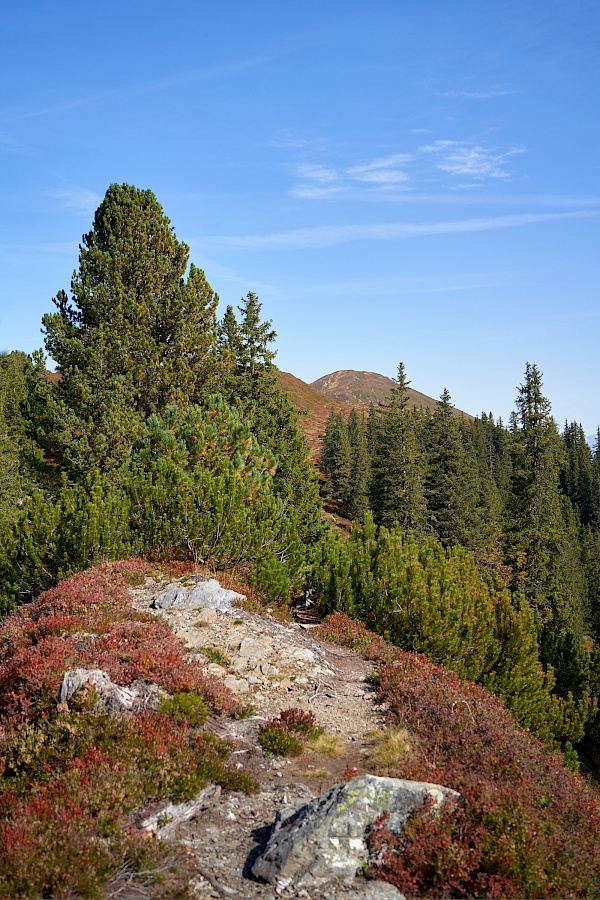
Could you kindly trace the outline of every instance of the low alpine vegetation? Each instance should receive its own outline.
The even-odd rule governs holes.
[[[313,740],[323,733],[322,729],[317,726],[314,713],[305,711],[298,708],[288,708],[280,711],[279,717],[269,719],[266,724],[259,729],[258,737],[261,745],[266,752],[273,755],[282,755],[299,756],[302,752],[306,741]]]
[[[561,752],[545,752],[540,742],[519,726],[502,701],[474,683],[463,681],[449,669],[434,664],[424,656],[396,648],[346,616],[335,612],[325,620],[319,636],[347,645],[379,663],[380,699],[388,704],[397,733],[406,737],[407,751],[381,761],[387,775],[448,785],[462,794],[458,804],[445,806],[440,814],[432,818],[426,809],[410,818],[399,839],[390,833],[384,823],[372,833],[371,844],[381,860],[374,875],[395,884],[404,894],[428,897],[574,897],[593,896],[600,879],[600,800],[597,790],[565,766]]]
[[[97,896],[101,885],[125,864],[135,871],[164,868],[165,849],[130,826],[128,816],[135,807],[162,799],[183,803],[211,781],[226,789],[252,791],[256,784],[244,773],[226,764],[230,746],[201,730],[209,713],[244,713],[220,681],[205,676],[200,665],[186,661],[181,645],[167,626],[132,609],[126,589],[129,581],[142,579],[148,565],[138,560],[106,564],[62,582],[32,603],[9,616],[0,633],[0,896]],[[65,704],[57,704],[57,692],[65,672],[78,667],[103,669],[117,685],[142,679],[160,686],[163,695],[157,710],[114,716],[96,712],[97,693],[89,688],[79,691]]]

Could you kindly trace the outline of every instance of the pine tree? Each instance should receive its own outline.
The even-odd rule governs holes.
[[[39,431],[59,455],[61,463],[76,479],[95,465],[109,470],[117,468],[130,450],[145,418],[173,403],[196,403],[208,395],[219,380],[215,310],[218,300],[201,270],[192,265],[186,280],[189,248],[177,239],[153,192],[126,185],[112,184],[96,213],[91,231],[82,237],[78,271],[73,274],[70,297],[61,290],[54,301],[58,312],[43,316],[46,349],[56,363],[59,376],[54,382],[36,378],[37,402],[34,406]]]

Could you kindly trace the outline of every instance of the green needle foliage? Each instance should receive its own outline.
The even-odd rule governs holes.
[[[287,396],[277,388],[276,369],[273,361],[276,354],[270,347],[276,336],[269,320],[261,321],[261,305],[256,294],[250,292],[238,308],[239,322],[229,305],[219,326],[219,340],[221,351],[229,367],[228,372],[224,379],[224,394],[228,402],[240,409],[245,418],[251,422],[252,431],[260,444],[269,448],[279,460],[273,480],[274,493],[287,505],[295,509],[299,534],[305,543],[314,543],[320,537],[320,506],[317,475],[310,461],[308,445],[298,426],[298,413]]]
[[[436,537],[445,545],[460,545],[471,547],[476,545],[481,524],[477,503],[479,488],[474,454],[469,454],[452,408],[450,394],[445,389],[430,421],[426,433],[427,455],[427,471],[425,487],[429,523]]]
[[[303,556],[297,533],[295,513],[272,490],[276,460],[258,445],[247,422],[241,420],[237,412],[216,395],[204,407],[168,408],[162,416],[151,416],[142,430],[135,447],[116,479],[99,472],[71,486],[65,478],[55,498],[48,498],[38,489],[23,507],[17,522],[0,536],[0,574],[3,586],[2,601],[5,610],[32,597],[69,574],[102,559],[116,559],[136,550],[155,557],[173,556],[205,563],[220,569],[247,566],[270,598],[287,598],[292,584],[296,583]]]
[[[588,695],[577,702],[570,697],[563,700],[550,696],[555,680],[551,671],[546,672],[540,661],[532,610],[523,596],[512,598],[504,584],[481,576],[471,553],[460,547],[446,548],[433,539],[420,538],[397,528],[376,527],[368,514],[363,529],[354,529],[346,543],[333,536],[323,543],[314,564],[312,579],[323,612],[340,611],[365,622],[368,627],[404,649],[424,653],[434,662],[451,668],[462,678],[476,682],[502,696],[519,721],[538,735],[547,744],[582,739],[584,722],[596,711]]]
[[[408,389],[410,382],[406,376],[404,364],[400,362],[395,387],[392,392],[390,413],[384,417],[378,430],[374,450],[372,488],[372,507],[376,521],[389,527],[397,523],[406,529],[423,530],[426,518],[426,504],[424,494],[424,462],[418,446],[416,426],[416,415],[410,410]]]
[[[37,403],[33,406],[39,435],[74,480],[95,467],[109,472],[120,466],[134,444],[146,417],[170,405],[200,402],[218,385],[221,364],[217,352],[216,308],[218,300],[201,271],[192,264],[187,275],[189,248],[177,239],[153,192],[126,185],[112,184],[96,213],[92,230],[82,238],[78,271],[73,274],[70,297],[62,290],[54,300],[57,312],[43,316],[47,351],[55,361],[60,378],[52,381],[40,377],[35,380]]]

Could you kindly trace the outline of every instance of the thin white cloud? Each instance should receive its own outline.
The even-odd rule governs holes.
[[[491,90],[469,91],[453,91],[452,90],[442,92],[439,96],[450,98],[476,100],[490,99],[500,97],[512,95],[519,92],[515,90]]]
[[[301,184],[292,188],[292,194],[297,197],[304,199],[319,199],[338,194],[348,189],[341,185],[337,185],[323,186],[307,184]]]
[[[515,147],[500,151],[475,142],[439,139],[419,146],[412,152],[396,153],[341,167],[319,162],[303,162],[295,168],[297,180],[290,190],[293,195],[303,199],[321,199],[344,193],[363,200],[398,198],[410,190],[412,196],[418,196],[419,185],[430,185],[440,181],[453,189],[466,191],[484,184],[508,181],[512,175],[508,160],[525,151]]]
[[[511,157],[524,151],[514,147],[503,153],[495,153],[483,146],[448,140],[438,140],[431,144],[420,147],[421,152],[434,155],[437,159],[436,165],[438,169],[453,175],[466,176],[479,181],[490,178],[497,179],[506,179],[511,175],[505,167],[506,161]]]
[[[81,215],[90,216],[94,214],[102,199],[100,195],[91,190],[75,186],[66,188],[56,189],[49,192],[50,195],[61,202],[63,206]]]
[[[382,169],[375,169],[363,173],[359,176],[356,176],[360,181],[375,184],[384,187],[394,187],[409,180],[408,176],[405,172],[399,171],[393,171]]]
[[[415,237],[476,232],[510,228],[545,222],[585,217],[595,217],[600,215],[600,210],[579,210],[569,212],[527,213],[490,217],[423,223],[389,223],[362,225],[351,224],[338,226],[306,228],[264,235],[220,236],[203,240],[196,239],[196,244],[206,247],[216,246],[229,248],[258,250],[281,249],[315,249],[363,240],[399,240]]]
[[[329,183],[339,180],[339,174],[335,169],[321,165],[301,164],[297,170],[297,174],[302,178],[309,180],[313,180],[322,183]]]
[[[395,154],[381,158],[377,158],[365,164],[357,165],[350,167],[346,171],[349,175],[360,178],[363,175],[374,171],[397,170],[400,166],[404,166],[412,160],[412,154],[403,153],[401,154]]]
[[[410,154],[394,154],[386,157],[376,158],[360,164],[338,169],[318,164],[303,163],[296,168],[296,175],[303,180],[292,188],[292,193],[298,197],[312,199],[325,197],[355,188],[359,185],[364,189],[366,185],[377,191],[388,191],[399,187],[410,179],[405,168],[412,158]]]
[[[373,160],[365,164],[353,166],[346,169],[346,173],[351,179],[390,188],[396,187],[410,179],[405,170],[406,165],[412,160],[411,154],[395,154],[390,156]]]

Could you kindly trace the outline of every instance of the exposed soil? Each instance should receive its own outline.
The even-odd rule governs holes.
[[[186,849],[196,874],[193,884],[198,897],[276,898],[275,888],[252,880],[250,866],[267,841],[277,810],[291,806],[298,807],[343,778],[346,770],[375,771],[369,757],[374,733],[383,726],[386,712],[377,701],[376,691],[369,680],[374,668],[354,652],[316,639],[311,632],[314,625],[296,623],[283,625],[267,615],[262,616],[240,609],[228,614],[209,610],[151,610],[151,599],[166,585],[149,579],[143,587],[130,589],[135,607],[167,620],[193,659],[206,660],[206,671],[220,678],[254,710],[252,717],[238,720],[225,717],[211,717],[204,726],[218,736],[232,740],[236,746],[231,758],[260,783],[259,793],[254,795],[217,793],[206,799],[206,808],[169,834],[169,841]],[[257,730],[266,719],[291,706],[314,712],[318,724],[325,729],[328,747],[307,745],[301,756],[291,758],[267,756],[257,741]],[[327,899],[362,895],[334,882],[324,887],[285,890],[285,896]]]

